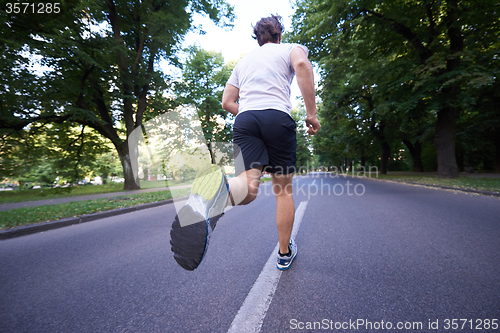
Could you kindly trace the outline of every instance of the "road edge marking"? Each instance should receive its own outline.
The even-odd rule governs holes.
[[[244,333],[249,332],[256,333],[260,332],[264,320],[279,282],[282,272],[276,268],[276,254],[279,248],[279,242],[272,252],[258,277],[247,296],[231,324],[228,333]],[[293,239],[297,234],[307,206],[308,201],[302,201],[296,210],[295,214],[294,225],[291,235]]]

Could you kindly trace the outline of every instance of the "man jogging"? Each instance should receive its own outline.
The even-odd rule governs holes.
[[[235,156],[241,153],[242,163],[236,163],[236,177],[227,181],[221,169],[215,165],[203,170],[196,178],[190,197],[185,205],[179,212],[172,226],[171,243],[176,261],[185,269],[192,270],[198,266],[207,251],[209,236],[227,205],[244,205],[253,201],[257,195],[262,171],[271,172],[274,192],[277,202],[276,220],[279,240],[279,251],[277,255],[277,269],[288,270],[297,253],[297,246],[291,237],[295,210],[292,192],[292,180],[296,165],[296,143],[295,122],[291,117],[290,86],[295,75],[304,100],[307,113],[305,122],[310,135],[315,135],[321,127],[317,117],[313,69],[307,57],[307,48],[297,44],[281,44],[281,38],[283,27],[280,16],[273,16],[262,19],[254,26],[254,36],[260,47],[244,56],[238,63],[227,83],[222,98],[222,108],[236,116],[233,128],[233,137]]]

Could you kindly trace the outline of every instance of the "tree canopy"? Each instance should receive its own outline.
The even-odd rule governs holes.
[[[167,112],[171,106],[163,92],[170,87],[169,78],[158,69],[159,59],[169,59],[173,64],[177,62],[176,53],[183,37],[192,27],[192,13],[202,13],[221,26],[230,25],[234,17],[233,8],[222,0],[129,1],[115,0],[71,0],[61,4],[61,10],[57,13],[40,15],[35,13],[8,14],[2,10],[2,23],[0,27],[2,71],[0,75],[1,117],[2,131],[19,131],[28,126],[41,126],[46,123],[57,123],[70,122],[92,128],[112,143],[119,155],[123,169],[126,189],[138,188],[138,183],[134,177],[128,141],[129,134],[146,120],[162,112]],[[30,59],[38,55],[38,61],[46,70],[38,75],[29,69]]]
[[[488,128],[479,141],[493,143],[499,132],[499,114],[491,111],[498,106],[493,90],[498,87],[499,5],[497,1],[460,1],[456,0],[396,1],[361,0],[325,2],[317,0],[297,1],[292,32],[288,38],[308,46],[311,56],[320,66],[322,75],[321,94],[324,105],[321,115],[326,132],[322,136],[323,141],[334,141],[345,148],[344,156],[365,158],[372,141],[377,141],[382,172],[386,172],[389,160],[393,160],[403,142],[412,155],[415,170],[423,170],[420,155],[423,144],[432,143],[437,153],[439,177],[457,177],[459,164],[463,166],[470,151],[466,142],[474,133],[463,124],[467,119]],[[482,116],[489,118],[491,122],[487,127],[482,121]],[[496,152],[489,149],[490,156]],[[500,153],[497,147],[497,161]]]
[[[181,81],[176,84],[174,91],[177,97],[177,101],[182,104],[191,105],[196,109],[198,117],[202,124],[202,130],[210,152],[212,164],[216,164],[216,160],[212,145],[218,142],[231,142],[232,138],[231,124],[230,122],[234,117],[223,109],[221,105],[222,95],[225,85],[231,74],[234,64],[230,63],[226,65],[221,53],[201,49],[197,46],[193,46],[187,50],[188,52],[188,58],[185,64],[183,65]]]
[[[130,134],[140,127],[146,133],[144,123],[182,104],[193,106],[202,124],[202,129],[209,151],[211,143],[231,140],[230,119],[220,106],[220,95],[232,68],[218,53],[191,46],[186,61],[179,61],[182,39],[190,29],[201,30],[193,22],[193,15],[200,12],[220,26],[230,26],[234,18],[233,7],[222,0],[136,1],[110,0],[69,0],[61,3],[60,12],[44,13],[0,11],[0,134],[1,138],[0,175],[22,178],[26,175],[51,178],[55,171],[45,163],[51,158],[59,171],[75,179],[110,155],[109,146],[113,147],[119,157],[127,189],[138,188],[137,174],[132,171],[138,155]],[[291,32],[284,39],[306,45],[321,74],[319,113],[323,129],[311,140],[298,131],[298,163],[303,166],[311,157],[311,142],[320,164],[343,167],[379,165],[382,174],[391,169],[412,168],[416,171],[437,169],[440,177],[456,177],[459,170],[477,169],[500,170],[500,101],[499,64],[500,36],[499,3],[493,0],[393,0],[344,0],[340,1],[296,0]],[[159,67],[161,59],[182,68],[182,78],[177,82]],[[302,119],[303,109],[294,112],[295,119]]]

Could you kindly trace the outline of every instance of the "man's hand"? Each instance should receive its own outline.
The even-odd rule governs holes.
[[[314,116],[306,116],[305,121],[307,128],[307,133],[312,136],[317,134],[317,133],[321,127],[320,123],[316,115]]]

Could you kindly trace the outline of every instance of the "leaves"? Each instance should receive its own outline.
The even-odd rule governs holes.
[[[233,68],[233,64],[225,64],[224,60],[221,53],[204,50],[192,45],[187,51],[188,57],[182,69],[182,81],[176,83],[175,90],[178,102],[185,105],[192,105],[196,110],[198,119],[201,121],[203,133],[208,144],[219,142],[230,142],[232,138],[230,121],[232,117],[229,113],[222,109],[221,103],[223,90]]]
[[[499,39],[500,26],[497,18],[499,5],[493,1],[400,1],[348,0],[331,2],[306,0],[297,2],[292,24],[294,32],[286,36],[289,41],[302,43],[309,48],[311,57],[319,64],[322,77],[320,94],[323,102],[321,113],[323,128],[315,143],[321,152],[338,161],[346,157],[363,157],[366,151],[375,151],[371,144],[383,128],[385,138],[391,146],[401,145],[401,141],[424,142],[431,143],[435,131],[441,131],[436,115],[447,112],[461,117],[478,106],[484,95],[491,96],[491,88],[497,84]],[[488,97],[488,108],[483,107],[480,111],[488,114],[491,119],[499,119],[499,114],[490,113],[491,107],[499,102]],[[454,137],[447,132],[446,143],[440,146],[453,151]],[[370,134],[367,130],[369,122],[374,132]],[[444,156],[444,150],[438,148],[438,155]]]
[[[1,128],[20,131],[33,122],[38,124],[72,122],[91,128],[112,142],[121,159],[125,176],[125,187],[136,187],[133,177],[127,139],[129,134],[147,120],[172,108],[172,103],[161,95],[171,86],[168,77],[161,73],[156,65],[161,58],[175,60],[179,43],[190,28],[193,12],[205,13],[215,22],[228,27],[234,17],[232,6],[221,0],[130,1],[120,0],[70,0],[63,3],[60,14],[35,15],[27,14],[8,16],[3,10],[0,28],[1,42],[0,104]],[[40,55],[39,65],[47,66],[46,72],[36,75],[26,67],[27,61],[23,54]]]

